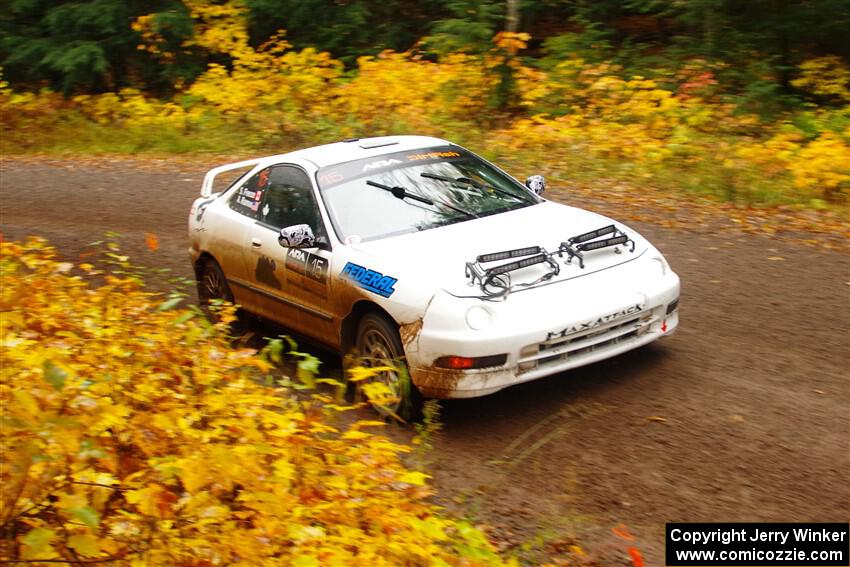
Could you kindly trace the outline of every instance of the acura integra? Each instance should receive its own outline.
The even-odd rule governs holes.
[[[432,137],[397,136],[350,140],[217,167],[207,173],[189,216],[190,251],[202,304],[221,298],[347,354],[352,349],[371,365],[393,363],[397,371],[382,371],[379,376],[397,396],[390,412],[413,415],[422,397],[455,398],[482,396],[505,388],[617,355],[673,333],[678,323],[679,279],[661,253],[633,229],[602,215],[543,199],[544,179],[536,174],[523,183],[463,147]],[[219,174],[243,172],[222,191],[213,190]]]

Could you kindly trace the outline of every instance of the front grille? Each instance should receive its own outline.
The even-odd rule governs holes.
[[[629,315],[621,319],[608,322],[588,330],[578,331],[565,336],[559,336],[540,343],[526,346],[522,349],[519,359],[519,373],[547,366],[560,364],[568,360],[574,360],[591,353],[608,349],[645,333],[658,318],[648,311]]]

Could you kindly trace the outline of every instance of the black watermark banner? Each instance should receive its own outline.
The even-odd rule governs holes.
[[[704,566],[751,567],[845,567],[850,566],[850,524],[842,523],[666,523],[666,566],[671,567],[700,567]]]

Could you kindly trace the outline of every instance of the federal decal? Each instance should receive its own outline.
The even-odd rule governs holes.
[[[350,262],[348,262],[342,270],[341,275],[350,280],[360,287],[366,290],[384,297],[389,297],[396,291],[393,286],[398,281],[395,277],[386,276],[381,273]]]

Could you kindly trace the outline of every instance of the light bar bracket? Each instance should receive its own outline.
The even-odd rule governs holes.
[[[537,246],[478,255],[475,262],[467,262],[465,266],[465,275],[470,281],[470,285],[478,283],[484,292],[493,287],[500,290],[490,295],[501,297],[505,297],[510,290],[510,280],[509,273],[535,265],[545,263],[549,265],[550,271],[541,278],[546,280],[560,273],[560,267],[551,254],[541,247]],[[481,264],[511,258],[521,258],[514,261],[486,268]]]
[[[627,234],[612,224],[598,229],[574,236],[561,243],[556,251],[551,253],[541,246],[533,246],[478,255],[474,262],[465,262],[465,273],[470,285],[478,284],[483,294],[482,299],[492,300],[505,299],[512,289],[533,286],[560,274],[560,267],[554,256],[561,258],[567,255],[565,263],[569,265],[575,257],[581,269],[584,269],[584,253],[610,247],[628,246],[629,251],[633,253],[635,249],[635,243]],[[516,284],[512,284],[510,273],[539,264],[548,264],[549,270],[535,281]],[[513,261],[487,267],[483,265],[503,260]],[[621,248],[614,248],[615,253],[621,253]]]

